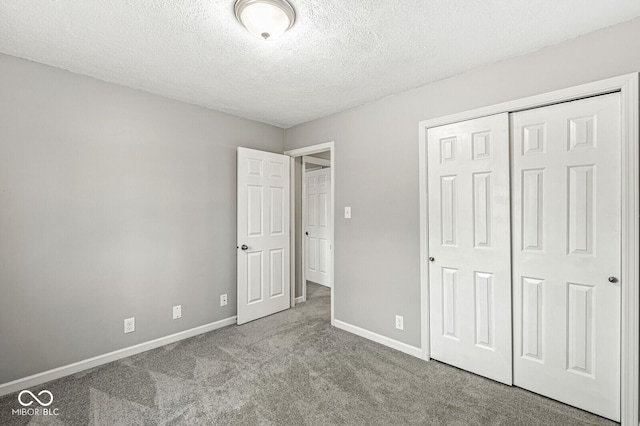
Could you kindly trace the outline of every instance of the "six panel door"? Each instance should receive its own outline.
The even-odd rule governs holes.
[[[325,286],[331,286],[329,273],[330,263],[330,235],[331,223],[330,206],[331,200],[330,167],[305,172],[306,188],[306,197],[305,204],[307,217],[306,218],[306,248],[307,252],[306,261],[306,279]]]
[[[620,94],[612,94],[515,113],[511,117],[511,130],[513,165],[512,197],[513,201],[514,380],[516,385],[617,421],[620,417],[620,283],[616,282],[621,270]]]
[[[237,156],[237,242],[238,247],[237,262],[237,323],[241,324],[290,308],[290,231],[289,182],[290,161],[288,156],[238,147]]]
[[[429,210],[430,302],[431,357],[441,361],[509,385],[512,383],[512,362],[510,234],[509,147],[508,114],[500,114],[454,124],[428,129],[428,194]]]

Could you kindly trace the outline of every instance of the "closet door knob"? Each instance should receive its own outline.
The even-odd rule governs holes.
[[[616,277],[612,276],[611,275],[608,279],[609,282],[614,283],[618,282],[618,279]]]
[[[242,250],[244,251],[248,250],[248,246],[243,244],[241,247]]]
[[[429,257],[429,261],[434,262],[435,260],[435,258],[433,257]]]

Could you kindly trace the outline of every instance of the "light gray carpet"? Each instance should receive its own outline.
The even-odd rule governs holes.
[[[329,290],[311,283],[308,287],[308,301],[290,310],[241,326],[231,326],[51,382],[30,390],[49,389],[56,398],[51,408],[59,408],[59,417],[23,417],[11,415],[11,409],[18,408],[15,394],[0,398],[0,424],[139,425],[402,425],[416,424],[437,425],[580,425],[615,424],[604,419],[517,388],[508,387],[434,361],[426,362],[331,327]]]

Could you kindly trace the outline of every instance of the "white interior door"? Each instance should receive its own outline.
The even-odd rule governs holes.
[[[512,380],[510,233],[509,148],[508,114],[501,114],[434,128],[428,129],[428,176],[430,283],[430,319],[431,357],[458,367],[510,385]]]
[[[620,95],[612,94],[512,114],[513,190],[513,207],[514,359],[514,383],[519,386],[617,421],[620,417],[620,284],[616,280],[621,274],[621,257]]]
[[[330,266],[330,249],[331,223],[330,206],[331,202],[330,167],[305,172],[306,197],[305,202],[306,218],[306,279],[325,286],[330,286],[331,282],[329,274]]]
[[[290,177],[290,162],[288,156],[238,147],[237,158],[237,319],[238,325],[290,308]]]

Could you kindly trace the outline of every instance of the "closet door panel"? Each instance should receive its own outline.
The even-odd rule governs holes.
[[[501,114],[429,129],[428,134],[429,245],[430,267],[430,329],[432,358],[507,384],[512,384],[510,231],[509,150],[508,114]]]
[[[611,94],[511,114],[513,229],[514,384],[617,421],[620,415],[620,282],[609,282],[608,277],[620,277],[621,224],[620,163],[620,94]]]

